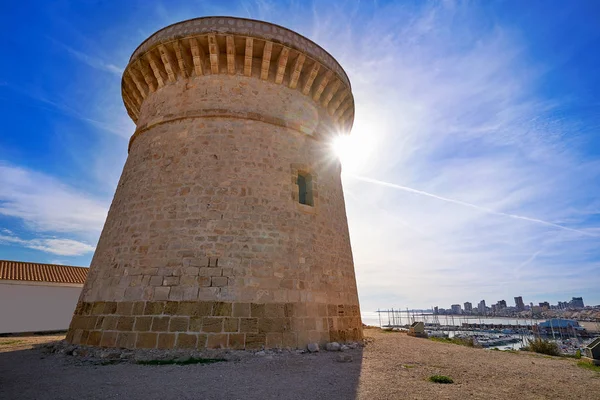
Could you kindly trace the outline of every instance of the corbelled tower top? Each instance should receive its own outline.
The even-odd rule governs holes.
[[[322,130],[350,131],[354,117],[354,102],[348,77],[338,62],[326,51],[310,40],[284,27],[260,21],[233,17],[203,17],[189,20],[174,24],[159,30],[142,43],[134,52],[122,77],[122,93],[127,112],[137,125],[136,135],[160,121],[150,119],[140,120],[140,112],[146,99],[161,88],[180,79],[219,74],[243,75],[285,86],[300,91],[322,107],[320,126],[288,126],[312,135],[326,134]],[[289,125],[289,121],[280,121],[282,125]],[[220,110],[214,109],[215,116]]]

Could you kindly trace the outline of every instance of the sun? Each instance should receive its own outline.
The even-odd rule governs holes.
[[[340,134],[333,139],[331,145],[334,155],[338,157],[342,163],[350,157],[353,150],[352,147],[352,143],[349,135],[344,135]]]
[[[360,136],[357,136],[345,134],[339,134],[333,138],[330,144],[331,148],[332,156],[338,159],[341,163],[343,173],[356,173],[361,167],[368,152],[368,146],[361,145]]]
[[[331,138],[329,142],[331,159],[336,159],[341,162],[342,170],[342,174],[346,174],[357,175],[367,173],[377,162],[377,150],[381,144],[378,133],[377,125],[372,122],[366,122],[363,120],[357,120],[352,129],[351,133],[342,131],[332,134]]]

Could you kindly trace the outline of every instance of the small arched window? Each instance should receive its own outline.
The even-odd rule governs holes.
[[[307,173],[299,172],[297,180],[298,192],[299,190],[298,197],[299,203],[310,206],[314,206],[313,198],[312,181],[311,175]]]

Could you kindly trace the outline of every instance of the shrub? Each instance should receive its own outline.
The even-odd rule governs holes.
[[[453,383],[453,379],[447,376],[439,375],[432,375],[434,376],[430,376],[429,379],[431,382],[443,384],[451,384]]]
[[[534,340],[528,339],[528,345],[523,348],[523,350],[528,351],[554,356],[560,356],[561,354],[558,345],[554,342],[546,340],[539,338],[532,339]]]

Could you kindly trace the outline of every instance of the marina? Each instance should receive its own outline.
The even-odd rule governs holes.
[[[597,336],[597,330],[584,328],[575,321],[562,319],[540,319],[524,318],[484,317],[465,315],[437,315],[430,312],[418,310],[404,310],[392,308],[371,313],[363,313],[363,322],[369,324],[377,326],[385,330],[407,331],[410,325],[416,322],[423,322],[427,335],[431,338],[457,338],[472,342],[474,346],[491,349],[506,350],[518,350],[526,346],[530,340],[539,337],[556,342],[561,352],[568,355],[574,355],[583,348]]]

